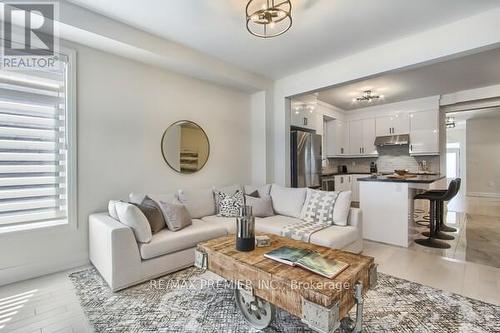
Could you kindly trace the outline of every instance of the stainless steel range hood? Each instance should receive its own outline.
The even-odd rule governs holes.
[[[382,136],[376,137],[374,145],[378,146],[392,146],[405,145],[409,145],[409,143],[410,139],[409,134],[403,134],[401,135],[396,135]]]

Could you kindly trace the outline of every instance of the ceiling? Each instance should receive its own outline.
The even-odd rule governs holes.
[[[257,38],[247,33],[245,25],[245,12],[246,0],[150,0],[146,1],[130,0],[68,0],[81,6],[156,35],[172,40],[221,59],[247,70],[271,78],[278,78],[325,63],[400,37],[441,25],[500,6],[500,0],[423,0],[413,1],[391,0],[292,0],[294,23],[290,31],[279,37],[268,39]]]
[[[492,85],[500,84],[500,48],[492,50],[410,70],[392,73],[321,91],[318,96],[319,100],[338,107],[344,110],[351,110],[379,104],[392,103],[412,99],[445,94]],[[376,94],[385,96],[384,98],[370,103],[366,102],[353,102],[354,98],[362,95],[363,91],[370,89]]]
[[[452,117],[458,122],[464,121],[472,119],[485,118],[499,117],[500,115],[500,107],[495,107],[497,108],[480,109],[455,112],[451,112],[446,114],[447,116]]]

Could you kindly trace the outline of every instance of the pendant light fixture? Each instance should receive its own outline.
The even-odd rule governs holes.
[[[382,95],[378,95],[374,94],[371,90],[367,90],[363,92],[362,96],[358,97],[353,99],[353,102],[369,102],[369,103],[375,100],[377,100],[385,97]]]
[[[288,31],[292,25],[292,19],[291,15],[292,5],[290,0],[250,0],[246,7],[246,25],[248,32],[255,36],[263,38],[269,38],[281,35]]]

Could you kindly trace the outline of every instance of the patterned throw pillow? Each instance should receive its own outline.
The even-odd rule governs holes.
[[[335,203],[339,194],[339,191],[324,191],[309,189],[307,189],[306,199],[301,213],[301,219],[307,222],[316,222],[333,224],[333,211]]]
[[[216,201],[218,204],[218,216],[227,217],[234,217],[238,216],[239,212],[239,208],[244,204],[244,198],[242,190],[237,190],[234,194],[224,193],[226,192],[219,191],[215,193],[216,197]]]

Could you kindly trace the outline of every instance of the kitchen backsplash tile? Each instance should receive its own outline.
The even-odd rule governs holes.
[[[370,165],[371,161],[377,163],[378,171],[381,172],[392,172],[396,169],[407,169],[411,172],[418,172],[418,162],[426,161],[429,171],[436,173],[440,172],[440,156],[418,156],[414,157],[409,155],[408,146],[387,146],[378,148],[379,156],[375,158],[331,158],[324,162],[324,169],[336,171],[338,165],[347,165],[348,171],[351,172],[369,172]]]

